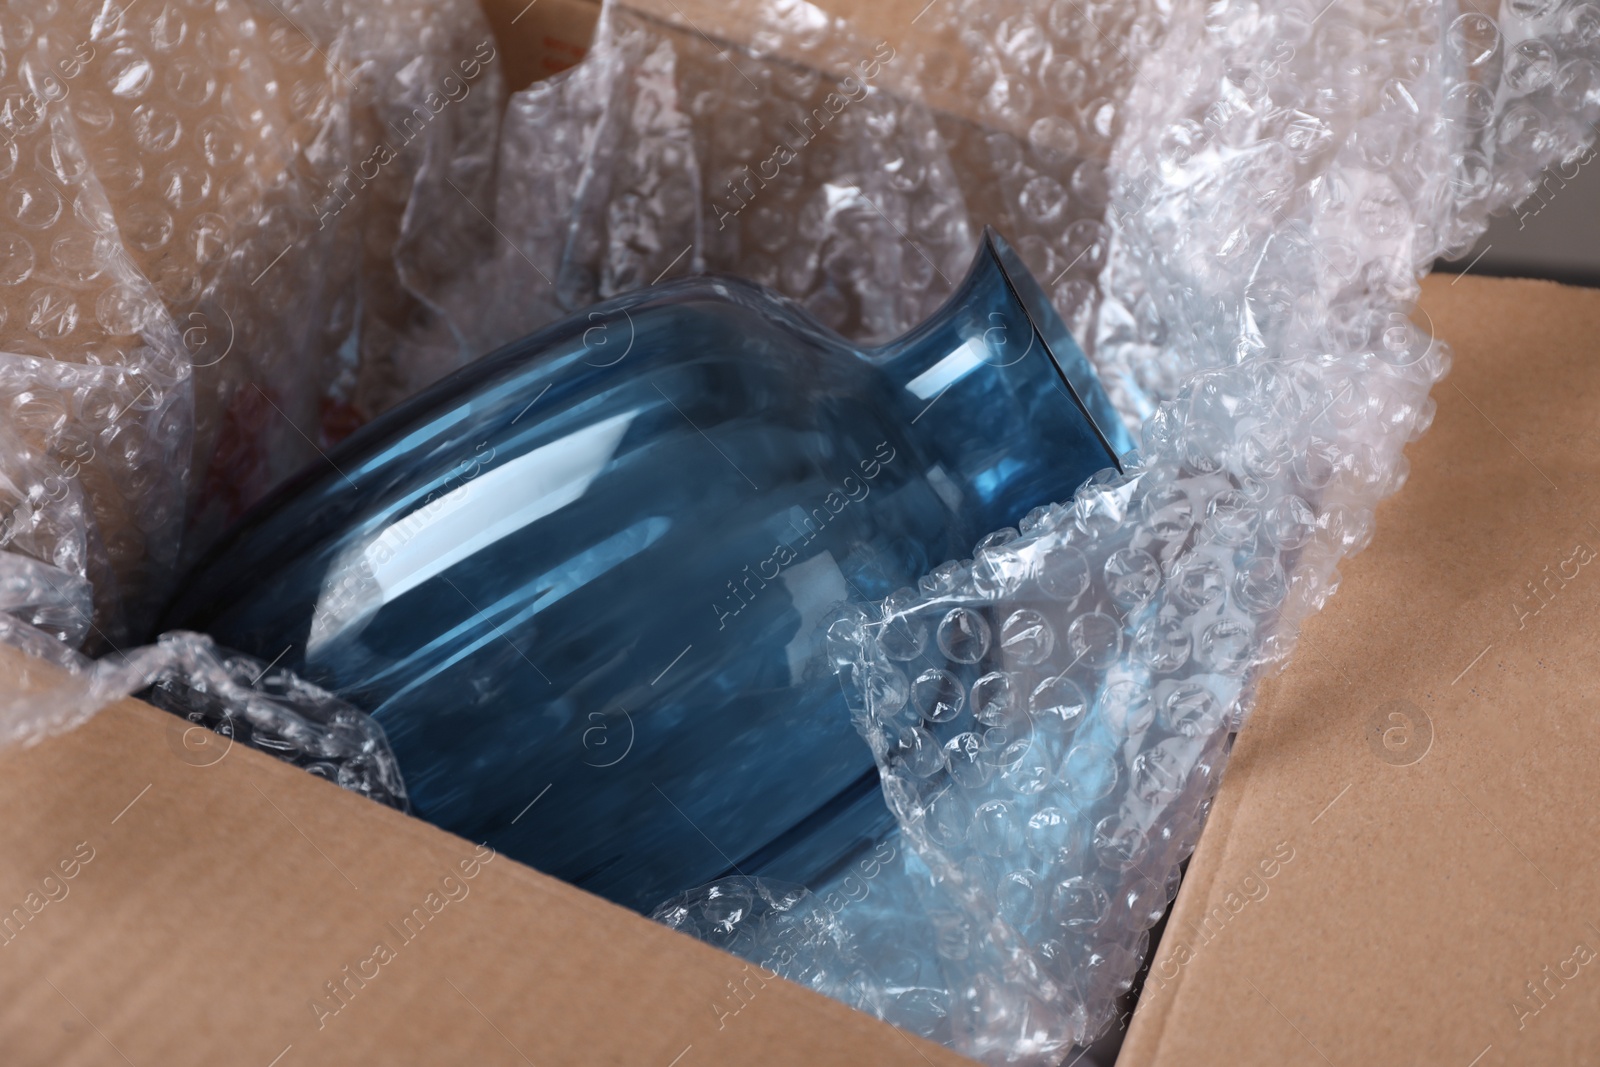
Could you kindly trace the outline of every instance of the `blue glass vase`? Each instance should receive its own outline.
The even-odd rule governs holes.
[[[668,896],[735,870],[814,885],[892,827],[868,747],[856,733],[824,649],[826,625],[844,603],[879,600],[1041,504],[1068,497],[1087,476],[1114,464],[1130,444],[1083,355],[1009,246],[987,231],[970,272],[938,314],[894,343],[862,350],[824,329],[794,304],[745,281],[700,277],[637,291],[575,316],[469,366],[374,422],[252,512],[192,572],[163,620],[290,668],[374,715],[387,732],[417,815],[624,905],[645,911]]]

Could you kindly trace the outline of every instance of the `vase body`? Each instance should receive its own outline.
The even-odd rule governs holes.
[[[418,816],[637,910],[733,870],[812,884],[892,826],[869,750],[856,732],[824,649],[826,627],[844,603],[877,601],[1041,504],[1067,497],[1091,473],[1114,464],[1128,443],[1082,355],[1008,247],[989,233],[968,276],[936,317],[892,344],[859,350],[822,328],[794,305],[748,283],[702,277],[636,292],[585,312],[475,363],[374,422],[256,509],[194,569],[163,620],[288,667],[374,715],[387,732]]]

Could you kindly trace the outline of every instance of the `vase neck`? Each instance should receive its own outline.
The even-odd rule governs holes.
[[[1062,466],[1090,474],[1107,467],[1120,468],[1120,458],[1133,444],[1084,354],[1016,253],[994,231],[986,229],[972,266],[950,299],[928,320],[872,355],[894,382],[917,441],[964,495],[972,494],[990,510],[993,527],[1013,524],[1027,509],[1050,498],[1025,503],[1033,485],[1059,484]]]

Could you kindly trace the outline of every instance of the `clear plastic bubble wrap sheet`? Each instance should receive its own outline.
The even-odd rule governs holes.
[[[1535,0],[1490,15],[1442,2],[1217,3],[1174,10],[1063,3],[934,4],[919,18],[973,48],[963,89],[1033,136],[988,141],[996,181],[983,199],[966,185],[968,209],[998,203],[1020,220],[1031,262],[1086,345],[1129,425],[1142,425],[1142,452],[1087,482],[1073,500],[1036,510],[881,604],[849,611],[831,629],[834,654],[899,827],[898,891],[873,889],[858,901],[732,879],[671,900],[656,917],[987,1062],[1054,1064],[1107,1029],[1148,948],[1148,932],[1172,900],[1258,678],[1290,656],[1300,624],[1337,589],[1339,563],[1371,540],[1376,504],[1406,480],[1403,446],[1431,423],[1430,387],[1449,370],[1449,350],[1410,320],[1420,278],[1436,258],[1469,249],[1490,214],[1530,194],[1544,167],[1581,158],[1600,113],[1600,7]],[[1049,74],[1093,32],[1113,51],[1111,95],[1090,101],[1059,95]],[[1040,144],[1091,146],[1104,143],[1102,213],[1078,185],[1047,176]],[[1091,286],[1049,274],[1093,226]],[[983,177],[952,156],[958,180]],[[791,240],[815,250],[803,225]]]
[[[658,280],[711,270],[751,278],[798,301],[828,326],[856,339],[888,340],[922,321],[954,289],[983,225],[994,225],[1018,248],[1083,341],[1093,343],[1097,287],[1109,246],[1107,161],[1120,117],[1113,99],[1127,92],[1134,71],[1120,55],[1160,31],[1157,14],[1129,4],[1096,16],[1114,37],[1100,34],[1076,4],[931,8],[914,21],[866,8],[845,18],[795,0],[726,4],[697,0],[645,0],[605,6],[589,56],[574,69],[513,94],[502,128],[495,223],[505,241],[477,277],[466,277],[441,300],[450,332],[474,352],[492,348],[600,299]],[[489,280],[524,294],[518,302],[484,300]]]
[[[36,739],[44,733],[77,724],[106,704],[134,692],[175,715],[166,735],[173,755],[194,766],[209,766],[225,758],[235,743],[255,748],[350,790],[397,809],[408,810],[408,800],[397,763],[380,726],[369,715],[287,671],[242,654],[220,649],[205,635],[179,631],[163,634],[156,644],[92,661],[40,626],[49,622],[35,613],[30,623],[17,619],[19,605],[4,593],[15,575],[6,556],[0,561],[0,626],[0,642],[18,647],[33,658],[5,660],[9,687],[0,692],[0,745]],[[26,575],[35,587],[44,577],[65,585],[68,576]],[[39,721],[45,698],[49,701],[49,720]]]
[[[10,640],[37,648],[48,636],[104,653],[143,633],[182,561],[261,494],[363,420],[446,370],[409,334],[432,314],[429,294],[452,265],[478,254],[494,234],[473,202],[488,203],[502,90],[491,32],[473,0],[142,0],[15,0],[0,6],[0,533],[0,574],[27,610],[11,609]],[[45,692],[14,705],[6,735],[31,737],[83,714],[77,695]],[[90,673],[62,647],[52,658]]]
[[[746,276],[800,301],[822,321],[850,336],[890,339],[928,316],[964,269],[977,234],[934,121],[891,46],[860,35],[842,20],[802,3],[663,7],[676,25],[628,7],[606,6],[589,56],[578,67],[513,95],[502,130],[496,224],[506,241],[477,277],[464,278],[444,302],[454,331],[476,352],[497,346],[598,300],[666,278],[710,271]],[[755,31],[782,53],[754,56],[724,45]],[[491,279],[524,295],[519,301],[484,300],[482,284]]]

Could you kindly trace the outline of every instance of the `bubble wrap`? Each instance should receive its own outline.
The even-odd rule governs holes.
[[[882,992],[869,974],[850,935],[837,920],[833,910],[805,888],[768,879],[726,878],[700,891],[687,892],[662,903],[651,916],[662,924],[694,934],[723,950],[751,959],[759,968],[755,986],[746,981],[737,998],[756,992],[764,981],[782,977],[844,1002],[877,1008]],[[729,998],[729,1003],[712,1005],[721,1022],[742,1008],[739,999]]]
[[[1427,391],[1449,369],[1449,350],[1408,319],[1421,277],[1436,256],[1469,248],[1490,213],[1530,194],[1543,167],[1584,152],[1600,109],[1600,21],[1592,4],[1527,3],[1509,6],[1501,21],[1442,2],[1215,4],[1169,14],[1161,34],[1124,44],[1125,92],[1088,107],[1054,98],[1067,122],[1104,124],[1111,137],[1104,254],[1090,316],[1058,289],[1053,296],[1095,342],[1090,349],[1123,415],[1142,428],[1143,454],[1090,480],[1071,501],[1036,510],[882,603],[844,616],[829,631],[861,732],[874,752],[903,845],[925,869],[911,892],[834,912],[828,940],[797,926],[745,937],[711,903],[720,885],[686,896],[659,917],[761,960],[805,961],[811,944],[830,947],[896,908],[931,929],[910,969],[941,977],[909,1013],[885,993],[904,986],[905,956],[859,951],[858,1005],[987,1062],[1053,1064],[1106,1029],[1148,948],[1148,932],[1172,899],[1258,677],[1290,655],[1299,626],[1338,586],[1337,564],[1369,543],[1376,503],[1405,482],[1404,444],[1426,430],[1434,408]],[[1138,24],[1139,15],[1089,7],[947,4],[926,13],[972,44],[994,94],[1037,85],[1060,7]],[[997,27],[985,46],[967,27]]]
[[[0,744],[27,743],[82,722],[106,704],[132,693],[176,715],[168,732],[168,745],[177,757],[194,766],[211,766],[226,757],[235,743],[254,748],[385,805],[407,812],[409,804],[398,766],[381,727],[371,716],[283,669],[236,652],[220,649],[205,635],[177,631],[164,634],[156,644],[92,660],[71,648],[74,621],[87,619],[88,589],[80,582],[74,588],[71,576],[28,561],[21,565],[34,573],[18,576],[9,556],[0,561],[0,641],[31,654],[32,659],[6,659],[9,688],[0,691]],[[41,604],[37,588],[60,588],[62,596]],[[19,603],[23,588],[30,603]]]
[[[6,188],[0,220],[0,545],[91,580],[96,595],[95,641],[104,649],[138,630],[180,559],[217,527],[364,417],[419,385],[394,366],[382,326],[401,327],[433,283],[440,243],[467,240],[486,225],[464,196],[485,196],[497,85],[490,34],[474,5],[414,0],[336,3],[113,4],[51,0],[5,7],[0,22],[0,172]],[[434,92],[462,97],[436,117],[425,101]],[[463,61],[476,67],[479,93],[465,96]],[[391,161],[375,149],[386,141],[398,146]]]
[[[264,492],[366,418],[448,370],[408,337],[453,263],[481,254],[494,232],[475,204],[488,203],[501,87],[492,35],[472,0],[230,0],[218,4],[151,0],[121,7],[106,0],[45,0],[0,6],[0,471],[0,575],[47,575],[66,597],[42,584],[32,598],[88,611],[70,621],[28,619],[75,646],[114,651],[143,631],[181,562]],[[43,696],[24,719],[35,725],[73,721],[72,701]]]
[[[848,20],[795,0],[727,5],[693,0],[607,4],[583,64],[513,95],[501,132],[496,224],[504,241],[488,263],[441,298],[446,328],[472,352],[488,350],[608,296],[663,278],[708,271],[738,273],[793,298],[832,328],[859,341],[888,340],[922,321],[951,291],[984,224],[1001,229],[1045,285],[1068,323],[1089,346],[1108,249],[1109,156],[1132,69],[1122,55],[1163,31],[1155,12],[1124,4],[1098,16],[1103,34],[1077,4],[1064,2],[1021,16],[1006,5],[972,6],[877,25],[870,10]],[[1108,378],[1107,389],[1130,411],[1143,400],[1133,385]],[[524,299],[514,302],[483,299],[487,283],[513,284]]]
[[[240,653],[221,650],[206,636],[181,631],[162,635],[158,647],[163,656],[152,686],[137,695],[189,722],[190,727],[168,731],[173,750],[188,763],[204,767],[223,760],[234,743],[257,749],[351,791],[405,812],[410,808],[398,765],[380,725],[370,716],[288,671]]]
[[[649,12],[607,4],[589,55],[578,67],[513,95],[501,130],[496,225],[504,239],[495,256],[441,299],[451,328],[471,352],[485,351],[609,296],[666,278],[710,271],[738,274],[794,298],[829,326],[851,337],[888,340],[928,317],[964,271],[978,235],[931,112],[921,101],[908,61],[886,42],[856,33],[847,22],[804,3],[729,5],[686,3]],[[727,50],[722,43],[753,31],[780,52]],[[518,301],[484,300],[489,281],[524,294]]]

